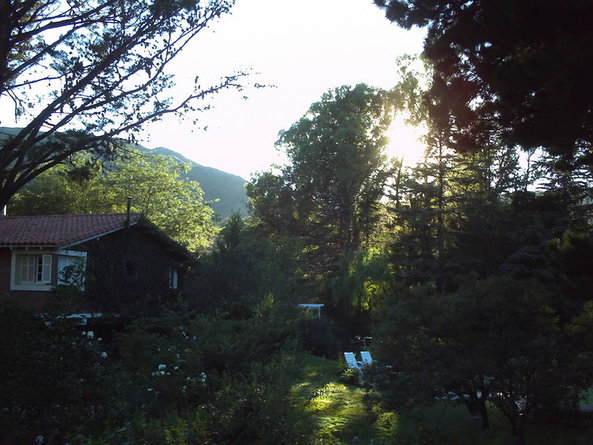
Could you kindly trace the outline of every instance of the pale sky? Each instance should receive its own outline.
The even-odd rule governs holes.
[[[416,29],[408,31],[399,28],[384,17],[384,11],[375,6],[372,0],[237,0],[231,13],[224,16],[196,38],[178,57],[170,67],[180,90],[190,90],[196,76],[200,76],[200,84],[206,86],[238,70],[250,70],[254,73],[247,82],[274,85],[268,88],[223,92],[210,100],[213,108],[198,115],[198,125],[172,118],[147,127],[139,143],[150,148],[162,146],[176,151],[199,164],[216,168],[249,179],[252,173],[269,169],[271,165],[282,161],[274,144],[280,131],[288,128],[305,114],[311,104],[319,100],[322,94],[332,88],[360,83],[388,89],[396,83],[396,58],[405,54],[419,54],[422,49],[424,31]],[[410,163],[411,154],[401,152],[401,148],[419,146],[413,133],[397,128],[394,133],[401,139],[393,143]],[[13,120],[13,110],[0,109],[1,125],[18,126],[23,122]]]
[[[206,131],[175,119],[152,125],[147,130],[147,138],[139,142],[150,148],[162,146],[172,149],[200,164],[217,168],[249,179],[251,173],[268,169],[271,164],[280,160],[274,145],[280,130],[287,129],[304,114],[312,103],[318,101],[324,92],[334,87],[361,83],[389,89],[395,84],[396,60],[399,55],[420,53],[424,31],[400,29],[384,17],[384,13],[369,0],[238,0],[231,14],[224,16],[206,33],[198,35],[197,40],[176,60],[177,81],[180,86],[199,75],[202,83],[237,70],[251,68],[255,73],[253,81],[276,86],[270,88],[220,94],[212,102],[214,108],[201,114],[199,127],[207,127]],[[413,143],[413,136],[406,134],[407,143]]]

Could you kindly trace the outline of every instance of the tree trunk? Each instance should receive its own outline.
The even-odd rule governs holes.
[[[520,415],[518,411],[512,408],[508,410],[503,407],[505,406],[498,406],[510,423],[512,434],[515,438],[517,445],[525,445],[526,443],[525,433],[526,425],[526,419],[524,415]]]
[[[487,431],[490,429],[488,413],[485,400],[479,399],[479,408],[480,416],[482,424],[482,431]]]
[[[486,406],[486,401],[480,398],[475,394],[470,394],[470,398],[466,400],[465,404],[469,411],[471,416],[475,420],[480,432],[483,432],[489,430],[489,421],[488,414]]]
[[[516,421],[516,427],[514,433],[516,436],[517,444],[520,445],[525,445],[526,443],[525,430],[526,425],[526,421],[525,416],[519,415]]]

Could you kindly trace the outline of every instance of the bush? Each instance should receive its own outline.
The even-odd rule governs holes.
[[[91,419],[96,422],[112,415],[115,409],[112,396],[111,376],[105,360],[101,343],[85,335],[67,319],[56,317],[41,318],[10,300],[2,300],[0,304],[0,336],[4,344],[0,351],[0,379],[2,386],[0,393],[0,437],[8,431],[23,428],[57,428],[63,431],[75,425],[83,425]]]

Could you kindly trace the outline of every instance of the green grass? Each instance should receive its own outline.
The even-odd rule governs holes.
[[[309,356],[305,363],[305,380],[294,387],[295,394],[303,403],[303,409],[314,418],[316,426],[316,443],[331,444],[351,444],[354,437],[358,437],[362,443],[368,443],[372,439],[377,439],[383,436],[381,422],[377,422],[377,418],[367,407],[365,390],[359,387],[338,382],[338,373],[340,369],[338,362],[328,360],[313,356]]]
[[[411,445],[419,444],[488,445],[505,445],[514,443],[506,418],[495,408],[490,409],[490,432],[480,433],[463,406],[454,405],[450,402],[440,401],[433,406],[405,414],[384,411],[376,404],[371,403],[364,388],[343,383],[339,380],[340,363],[313,356],[307,356],[303,363],[305,374],[305,379],[293,387],[295,397],[302,402],[302,409],[314,419],[316,431],[314,441],[318,444],[350,444],[355,436],[359,438],[361,444],[368,444],[372,438],[375,444]],[[528,426],[527,444],[561,445],[593,444],[593,430],[563,428],[555,425],[532,424]]]

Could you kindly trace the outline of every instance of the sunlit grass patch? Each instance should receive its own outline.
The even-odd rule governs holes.
[[[361,439],[375,437],[374,418],[366,409],[364,398],[366,393],[363,389],[346,385],[341,383],[331,382],[318,389],[308,404],[307,410],[313,413],[317,419],[319,433],[323,436],[331,435],[337,438],[348,442],[355,436]]]
[[[303,361],[303,380],[293,386],[293,394],[300,402],[302,408],[314,421],[316,430],[314,442],[321,444],[334,444],[351,443],[354,437],[358,437],[362,443],[367,443],[372,439],[378,440],[384,437],[386,433],[392,431],[397,416],[392,414],[376,416],[367,406],[365,389],[338,381],[339,363],[310,355]]]
[[[304,355],[301,360],[302,366],[303,380],[297,383],[293,387],[293,395],[301,400],[306,404],[320,387],[336,379],[338,368],[338,362],[311,355]]]
[[[360,395],[356,388],[350,388],[343,384],[333,382],[325,385],[317,391],[310,403],[310,409],[312,410],[328,412],[329,411],[339,413],[344,411],[348,411],[348,407],[357,406],[361,404]]]

